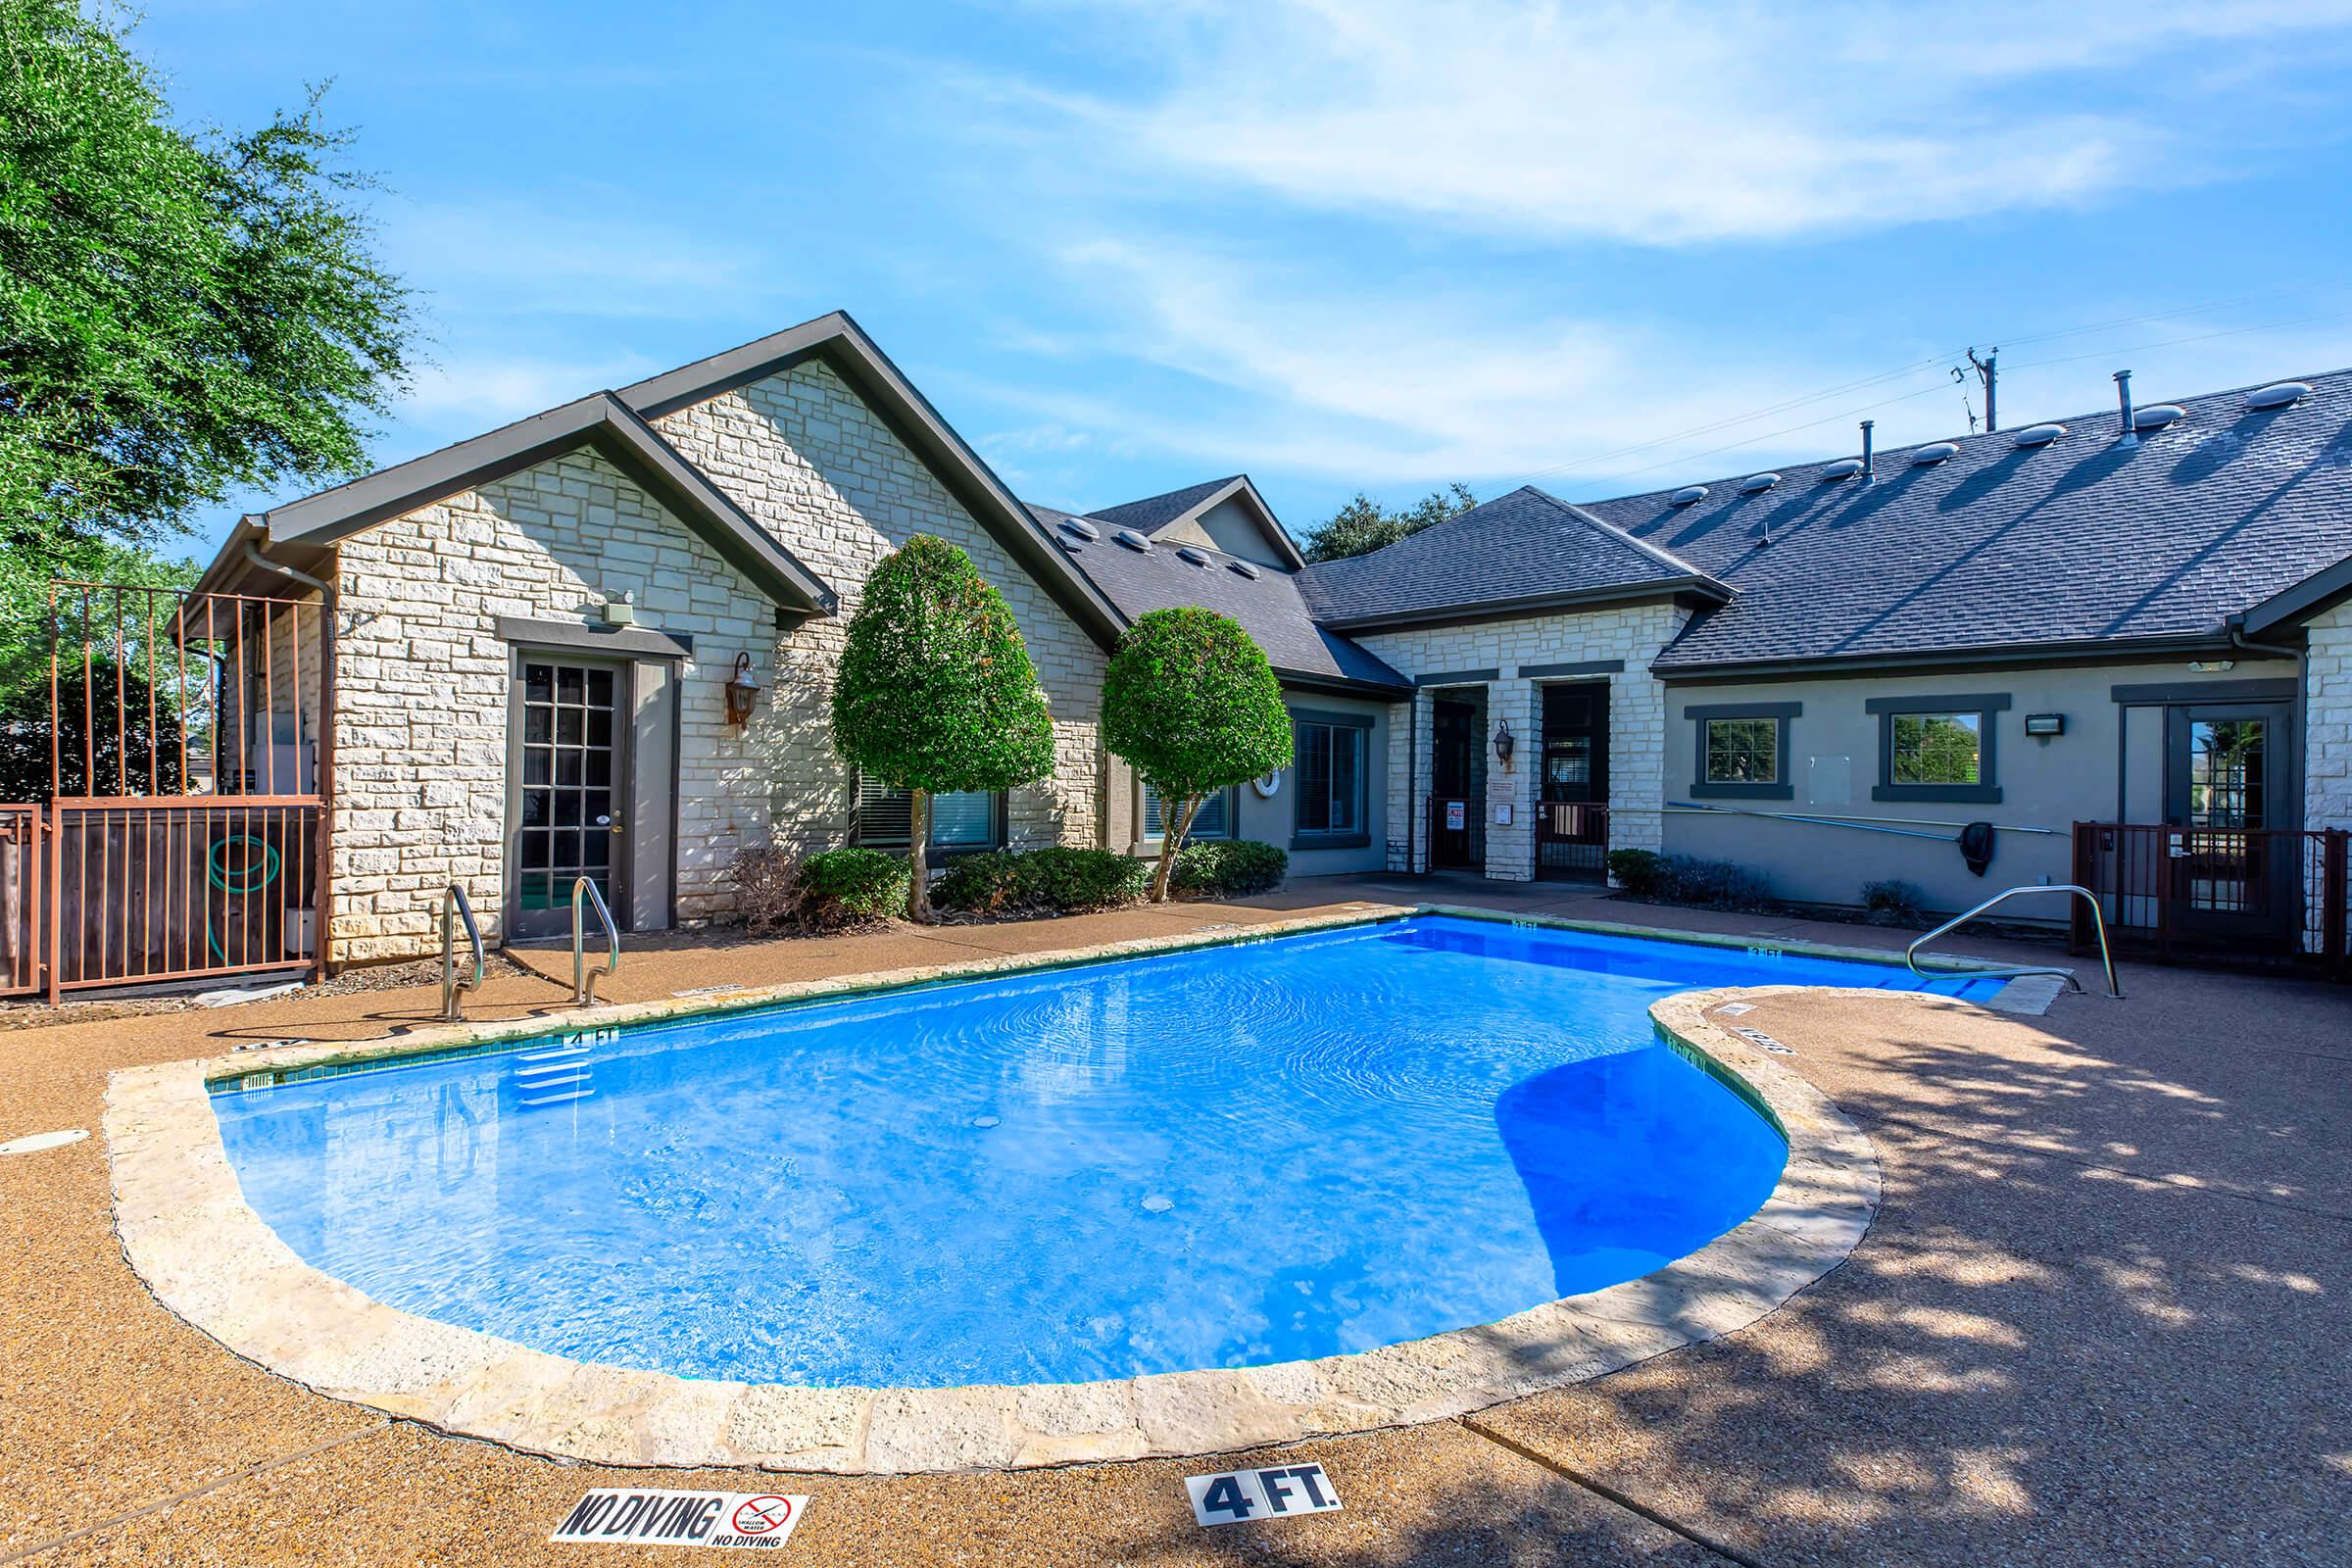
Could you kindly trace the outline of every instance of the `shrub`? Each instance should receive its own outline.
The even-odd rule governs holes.
[[[1607,867],[1610,875],[1623,890],[1637,897],[1650,897],[1656,892],[1660,877],[1662,857],[1651,851],[1637,849],[1623,849],[1610,852],[1607,857]]]
[[[882,921],[905,906],[909,878],[909,863],[882,851],[846,847],[809,856],[800,865],[797,915],[801,927],[812,931],[832,931]]]
[[[1176,858],[1170,883],[1175,892],[1198,897],[1240,897],[1269,892],[1280,886],[1287,874],[1288,853],[1274,845],[1253,841],[1203,841],[1185,846]]]
[[[870,779],[910,793],[910,876],[901,877],[910,920],[930,919],[926,859],[931,794],[1004,790],[1041,778],[1053,766],[1054,747],[1049,708],[1009,607],[961,550],[947,541],[919,533],[875,565],[850,626],[832,697],[832,733],[837,751]]]
[[[939,907],[978,914],[995,914],[1022,901],[1022,856],[1005,852],[985,852],[957,858],[929,889],[932,903]]]
[[[728,867],[728,879],[736,890],[738,911],[752,935],[768,935],[798,920],[800,879],[793,852],[771,845],[738,852]]]
[[[1867,881],[1862,888],[1863,906],[1872,923],[1906,925],[1918,923],[1921,915],[1921,901],[1924,895],[1916,886],[1900,879]]]
[[[1202,798],[1290,764],[1294,754],[1291,723],[1277,680],[1264,654],[1236,620],[1200,608],[1173,608],[1147,612],[1128,628],[1107,666],[1102,693],[1102,727],[1106,749],[1127,760],[1159,797],[1166,829],[1149,896],[1156,903],[1168,896],[1178,857]]]
[[[1669,855],[1662,859],[1659,895],[1675,903],[1734,910],[1754,910],[1771,906],[1768,885],[1760,875],[1734,862]]]
[[[1019,856],[1019,882],[1022,902],[1063,912],[1093,910],[1133,904],[1144,896],[1149,868],[1146,862],[1110,850],[1054,847]]]

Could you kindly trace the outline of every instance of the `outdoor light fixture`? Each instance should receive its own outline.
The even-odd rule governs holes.
[[[633,591],[626,593],[617,601],[610,601],[603,606],[603,619],[608,626],[623,627],[635,624],[635,613],[633,602]]]
[[[727,722],[739,727],[748,722],[760,688],[752,678],[752,660],[748,651],[739,654],[732,676],[726,686]]]
[[[2062,735],[2065,731],[2065,715],[2061,713],[2035,713],[2025,716],[2025,734],[2034,737],[2052,737]]]
[[[1493,740],[1493,746],[1497,759],[1507,774],[1511,769],[1511,761],[1515,749],[1515,739],[1506,719],[1499,721]]]
[[[2234,660],[2217,660],[2191,661],[2187,666],[2192,672],[2205,673],[2220,673],[2229,671],[2234,668]]]

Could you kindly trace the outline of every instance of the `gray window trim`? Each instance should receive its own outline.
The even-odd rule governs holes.
[[[1145,805],[1146,781],[1139,774],[1133,776],[1135,832],[1132,845],[1136,851],[1150,850],[1155,853],[1164,838],[1164,833],[1155,835],[1145,832],[1146,809]],[[1211,793],[1225,795],[1228,830],[1222,842],[1241,839],[1239,814],[1240,805],[1238,786],[1229,786]],[[1199,840],[1188,832],[1186,843],[1210,842]]]
[[[1547,663],[1524,663],[1517,666],[1517,677],[1525,679],[1549,679],[1620,673],[1625,669],[1624,660],[1619,659]]]
[[[1358,780],[1362,795],[1357,817],[1364,825],[1355,831],[1338,832],[1301,830],[1298,826],[1298,810],[1303,799],[1296,777],[1298,772],[1295,746],[1293,763],[1293,831],[1289,847],[1293,852],[1367,848],[1371,842],[1368,821],[1372,798],[1372,749],[1369,741],[1376,722],[1370,713],[1295,707],[1289,710],[1294,726],[1306,723],[1363,731],[1363,761]]]
[[[1415,686],[1421,688],[1483,684],[1496,681],[1501,678],[1499,667],[1486,667],[1438,672],[1413,677]]]
[[[539,619],[502,615],[494,619],[499,639],[512,644],[611,659],[691,659],[694,643],[690,634],[671,633],[649,627],[599,627],[585,622]]]
[[[1790,719],[1802,715],[1801,702],[1739,703],[1686,706],[1683,717],[1691,722],[1693,741],[1691,798],[1700,799],[1793,800],[1793,786],[1788,780]],[[1706,723],[1712,719],[1754,719],[1758,718],[1777,719],[1776,751],[1779,778],[1773,783],[1710,783],[1706,778]]]
[[[947,858],[1004,850],[1009,847],[1008,790],[992,791],[991,837],[986,844],[950,846],[934,843],[928,847],[927,861],[935,866]],[[887,854],[906,855],[911,845],[877,844],[865,845],[861,835],[861,814],[857,804],[861,789],[859,776],[854,768],[851,773],[849,830],[846,841],[850,846],[871,848]]]
[[[1867,699],[1864,710],[1878,718],[1878,781],[1871,794],[1874,802],[1934,802],[1977,804],[2001,804],[2003,797],[1998,771],[1997,722],[1994,715],[2012,708],[2012,696],[2007,693],[1979,693],[1971,694],[1924,694]],[[1980,782],[1973,785],[1894,784],[1891,779],[1893,718],[1899,714],[1975,712],[1980,718]]]
[[[2199,683],[2176,682],[2113,685],[2111,699],[2120,706],[2168,706],[2176,704],[2249,701],[2289,701],[2296,697],[2299,684],[2291,677],[2269,679],[2241,679]]]

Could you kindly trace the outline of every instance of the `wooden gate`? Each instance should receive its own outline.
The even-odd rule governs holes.
[[[332,743],[324,723],[332,665],[332,619],[320,598],[184,592],[137,585],[58,582],[51,591],[46,799],[0,808],[0,996],[139,985],[277,970],[324,972],[322,908]]]

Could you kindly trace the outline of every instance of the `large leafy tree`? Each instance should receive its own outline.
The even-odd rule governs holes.
[[[1004,790],[1044,777],[1054,764],[1054,740],[1048,705],[1010,610],[962,550],[937,537],[918,535],[880,562],[866,581],[859,607],[852,619],[831,701],[835,748],[866,776],[910,794],[909,920],[932,920],[927,885],[929,804],[933,794]]]
[[[233,488],[335,479],[363,467],[366,418],[384,410],[407,375],[414,321],[407,290],[375,261],[360,194],[367,182],[344,165],[350,137],[321,121],[318,97],[252,131],[190,130],[173,123],[153,72],[129,52],[118,13],[87,14],[74,0],[5,0],[0,5],[0,552],[11,564],[0,655],[0,703],[23,698],[24,670],[46,667],[40,616],[23,614],[27,584],[60,574],[186,579],[186,569],[148,552]]]
[[[1163,827],[1161,855],[1150,887],[1151,902],[1165,902],[1174,861],[1203,801],[1213,792],[1287,766],[1293,756],[1292,727],[1278,682],[1263,652],[1235,620],[1201,608],[1175,608],[1149,612],[1130,625],[1107,666],[1102,703],[1105,745],[1128,761],[1159,796]]]
[[[1326,562],[1364,554],[1396,542],[1474,507],[1478,500],[1468,487],[1457,481],[1399,511],[1390,511],[1360,492],[1332,516],[1307,532],[1302,553],[1309,562]]]

